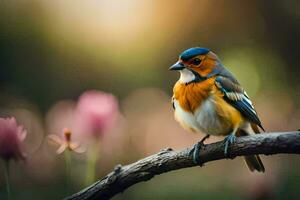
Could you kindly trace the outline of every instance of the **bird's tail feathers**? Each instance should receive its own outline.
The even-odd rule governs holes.
[[[244,157],[245,161],[245,162],[248,167],[252,172],[256,170],[256,171],[261,172],[265,172],[265,168],[259,156],[257,155],[254,155],[250,156],[246,156]]]
[[[244,156],[245,162],[248,167],[252,172],[256,170],[256,171],[261,172],[265,172],[265,168],[259,156],[257,155],[253,155],[249,156]],[[259,130],[257,126],[252,124],[250,127],[245,130],[239,130],[239,134],[242,136],[251,135],[256,133],[257,135],[259,132]]]

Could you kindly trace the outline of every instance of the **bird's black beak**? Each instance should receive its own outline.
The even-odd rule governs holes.
[[[184,64],[181,62],[179,61],[177,62],[168,69],[170,70],[181,70],[185,68]]]

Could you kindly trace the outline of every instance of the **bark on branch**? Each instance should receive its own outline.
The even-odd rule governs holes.
[[[123,191],[136,183],[149,180],[155,176],[169,171],[196,166],[193,161],[190,152],[192,148],[188,148],[180,151],[174,151],[169,148],[158,153],[142,159],[134,163],[124,166],[118,165],[114,171],[110,173],[103,178],[92,185],[75,194],[65,199],[68,200],[84,200],[109,199],[115,195]],[[232,159],[238,156],[261,154],[269,155],[282,153],[293,154],[300,154],[300,131],[296,131],[294,132],[284,132],[260,134],[251,136],[238,137],[235,143],[229,147],[230,157]],[[216,160],[225,159],[224,152],[224,146],[223,142],[216,142],[216,143],[205,145],[205,147],[201,149],[200,156],[202,162],[204,163]]]

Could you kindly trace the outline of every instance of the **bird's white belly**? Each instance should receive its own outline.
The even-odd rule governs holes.
[[[174,100],[175,113],[175,117],[176,119],[183,127],[207,134],[214,135],[219,135],[223,133],[227,128],[220,117],[216,112],[215,107],[215,102],[213,98],[214,97],[209,97],[208,99],[204,101],[194,113],[194,114],[186,111],[180,107],[178,100]]]

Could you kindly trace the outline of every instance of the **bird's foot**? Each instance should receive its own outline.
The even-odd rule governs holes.
[[[196,164],[200,166],[204,165],[203,164],[200,159],[200,150],[203,146],[204,148],[204,143],[200,141],[196,143],[193,148],[190,152],[190,155],[192,155],[193,161]]]
[[[200,153],[201,147],[202,149],[205,145],[204,146],[204,142],[209,136],[210,135],[206,135],[203,139],[195,144],[193,148],[190,152],[190,155],[192,155],[194,163],[200,166],[204,165],[203,164],[201,161],[200,157]]]
[[[236,136],[233,134],[229,134],[231,135],[226,136],[224,140],[225,147],[224,149],[224,153],[225,157],[229,157],[229,154],[228,149],[229,145],[233,144],[236,140]]]

